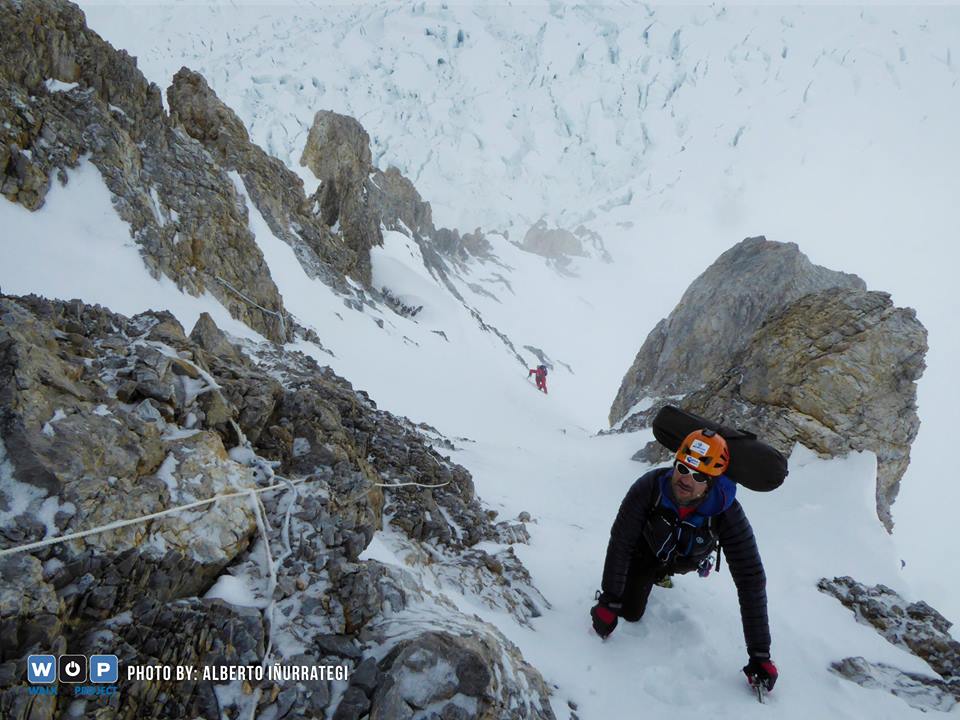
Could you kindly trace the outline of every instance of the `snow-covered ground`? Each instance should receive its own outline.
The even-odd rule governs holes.
[[[918,712],[899,699],[847,683],[826,671],[829,662],[851,654],[923,672],[922,664],[853,621],[850,612],[814,587],[819,577],[846,574],[929,601],[954,620],[960,618],[958,579],[943,567],[943,521],[930,522],[930,504],[956,506],[960,491],[938,468],[939,447],[955,426],[960,391],[951,376],[960,347],[951,275],[960,264],[956,161],[960,156],[952,119],[960,115],[956,48],[960,18],[956,8],[645,8],[465,5],[199,6],[193,3],[115,7],[82,2],[92,28],[138,57],[144,73],[163,87],[182,64],[201,72],[250,127],[252,138],[295,169],[314,111],[327,108],[356,115],[370,132],[378,164],[395,164],[413,178],[441,224],[508,231],[514,240],[542,215],[574,228],[581,221],[602,234],[615,263],[579,260],[568,278],[494,234],[494,250],[511,270],[477,266],[468,278],[496,292],[500,302],[469,292],[469,301],[519,345],[534,345],[565,364],[549,375],[549,396],[536,392],[525,371],[422,267],[415,244],[394,232],[374,254],[374,280],[425,309],[413,319],[348,308],[323,285],[306,277],[286,245],[274,237],[251,205],[252,228],[289,310],[317,332],[332,356],[309,344],[299,346],[369,393],[382,408],[431,424],[456,441],[455,459],[473,472],[479,496],[505,517],[530,512],[532,543],[517,550],[552,607],[529,629],[462,596],[456,601],[499,626],[556,687],[557,717],[567,717],[566,700],[576,703],[579,717],[749,717],[764,711],[746,691],[738,670],[746,659],[730,574],[680,578],[673,590],[655,590],[646,618],[602,642],[590,632],[587,613],[600,578],[607,535],[623,493],[644,468],[628,458],[647,436],[596,437],[621,379],[646,334],[720,252],[749,234],[798,243],[814,262],[861,275],[871,288],[890,291],[896,304],[914,306],[930,332],[929,368],[920,385],[921,433],[894,512],[894,537],[885,535],[873,510],[874,460],[868,454],[825,463],[798,449],[785,487],[771,494],[740,493],[757,533],[769,578],[771,630],[782,679],[771,698],[778,717],[901,718]],[[5,292],[81,298],[127,313],[169,307],[188,329],[204,308],[230,333],[250,335],[211,298],[187,298],[171,283],[150,281],[94,167],[84,163],[38,214],[0,201],[0,286]]]

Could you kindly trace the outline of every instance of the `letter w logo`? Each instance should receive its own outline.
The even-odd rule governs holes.
[[[28,657],[28,682],[33,684],[44,683],[54,683],[56,674],[56,661],[54,655],[32,655]]]

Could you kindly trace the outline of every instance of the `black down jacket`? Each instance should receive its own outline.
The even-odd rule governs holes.
[[[745,640],[749,653],[767,654],[770,649],[770,636],[767,612],[766,578],[752,528],[740,504],[735,498],[735,485],[725,476],[717,480],[692,517],[679,520],[669,487],[670,469],[658,468],[646,473],[633,484],[624,499],[612,528],[603,572],[602,589],[607,597],[617,600],[623,596],[631,563],[637,561],[660,567],[664,575],[691,571],[715,548],[718,539],[737,589]]]

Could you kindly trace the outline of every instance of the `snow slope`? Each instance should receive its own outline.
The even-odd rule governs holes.
[[[894,514],[898,527],[892,539],[883,532],[873,510],[874,462],[868,454],[825,463],[795,451],[788,483],[774,495],[742,494],[768,568],[773,651],[784,676],[771,699],[778,717],[908,717],[918,712],[890,694],[859,688],[828,673],[827,663],[852,654],[922,672],[917,660],[889,645],[814,587],[818,577],[846,574],[927,600],[954,619],[960,616],[956,579],[940,572],[941,524],[928,521],[927,504],[960,501],[960,492],[937,477],[937,439],[955,423],[958,394],[951,371],[960,343],[952,321],[958,302],[946,295],[959,252],[949,241],[960,227],[954,170],[958,147],[951,123],[960,107],[954,50],[960,18],[955,8],[644,8],[468,5],[200,6],[193,3],[115,7],[83,3],[89,22],[109,40],[137,55],[144,73],[163,87],[183,63],[202,73],[251,128],[251,137],[294,168],[315,109],[354,113],[369,130],[379,164],[396,164],[412,178],[442,224],[508,230],[513,240],[542,214],[571,226],[583,221],[603,235],[616,263],[576,262],[577,277],[562,277],[497,234],[490,237],[505,267],[477,266],[463,279],[497,289],[498,301],[472,291],[466,295],[488,323],[570,365],[550,374],[550,396],[539,394],[501,344],[423,270],[415,244],[391,232],[374,255],[374,278],[425,309],[412,320],[384,311],[351,309],[319,282],[311,281],[250,205],[252,228],[289,310],[317,332],[331,355],[308,343],[299,346],[371,394],[381,407],[436,426],[461,448],[453,456],[473,473],[480,498],[507,517],[529,511],[532,543],[517,550],[553,607],[527,629],[463,596],[456,602],[498,625],[557,688],[553,708],[564,719],[571,699],[580,718],[679,716],[753,717],[765,712],[744,689],[738,669],[746,660],[730,576],[681,578],[673,590],[655,590],[645,621],[623,626],[605,643],[590,633],[587,612],[600,578],[606,539],[622,495],[644,468],[628,459],[646,436],[595,437],[623,374],[646,334],[717,254],[750,233],[797,242],[813,261],[863,276],[871,288],[890,290],[896,303],[913,305],[930,331],[929,368],[920,388],[921,435]],[[188,299],[170,283],[150,281],[94,167],[84,163],[38,214],[0,202],[0,284],[5,292],[35,292],[102,303],[122,313],[167,306],[188,329],[204,308],[229,332],[246,334],[212,298]]]

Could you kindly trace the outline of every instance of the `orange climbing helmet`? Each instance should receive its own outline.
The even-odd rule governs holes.
[[[694,471],[714,477],[722,475],[729,466],[730,459],[728,446],[724,438],[711,429],[701,429],[690,433],[684,438],[677,451],[675,457],[677,461],[681,462]]]

